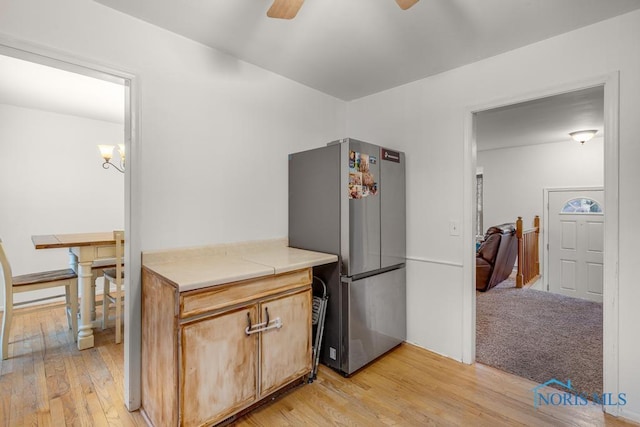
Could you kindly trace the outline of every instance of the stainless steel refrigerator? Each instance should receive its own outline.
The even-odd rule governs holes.
[[[405,153],[349,138],[330,143],[324,147],[289,155],[289,244],[293,247],[337,254],[340,260],[337,265],[316,269],[313,274],[319,275],[327,284],[329,296],[321,354],[321,362],[348,375],[404,341],[406,337],[406,275],[405,268],[406,240]]]

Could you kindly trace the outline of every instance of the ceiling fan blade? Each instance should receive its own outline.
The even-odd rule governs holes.
[[[411,7],[419,1],[420,0],[396,0],[396,3],[399,5],[401,9],[405,10]]]
[[[267,12],[267,16],[273,18],[286,19],[290,19],[294,18],[303,4],[304,0],[274,0],[273,4]]]

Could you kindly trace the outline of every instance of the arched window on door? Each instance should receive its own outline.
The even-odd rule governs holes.
[[[562,208],[561,213],[571,214],[594,213],[603,213],[602,209],[599,203],[593,199],[585,198],[576,198],[568,201]]]

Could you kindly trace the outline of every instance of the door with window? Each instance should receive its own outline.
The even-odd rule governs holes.
[[[602,302],[603,284],[604,226],[604,192],[601,188],[592,190],[550,190],[548,203],[549,267],[549,291],[573,297]]]

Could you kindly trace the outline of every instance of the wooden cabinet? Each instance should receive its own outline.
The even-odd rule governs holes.
[[[257,314],[257,305],[252,306],[187,325],[182,328],[182,370],[183,378],[180,385],[182,424],[186,426],[196,426],[206,424],[217,419],[223,419],[255,401],[257,394],[257,385],[258,335],[248,336],[243,332],[248,321],[245,313],[249,312],[254,318]]]
[[[265,314],[269,312],[271,317],[276,316],[280,317],[283,324],[282,328],[268,330],[260,334],[260,368],[260,396],[263,397],[305,374],[311,371],[312,350],[310,329],[311,321],[311,290],[302,292],[265,301],[260,304],[261,321],[266,322]]]
[[[311,269],[305,269],[283,274],[180,293],[179,287],[145,268],[143,274],[142,409],[149,422],[156,426],[198,426],[218,423],[254,404],[294,381],[310,373],[312,365],[311,348]]]

